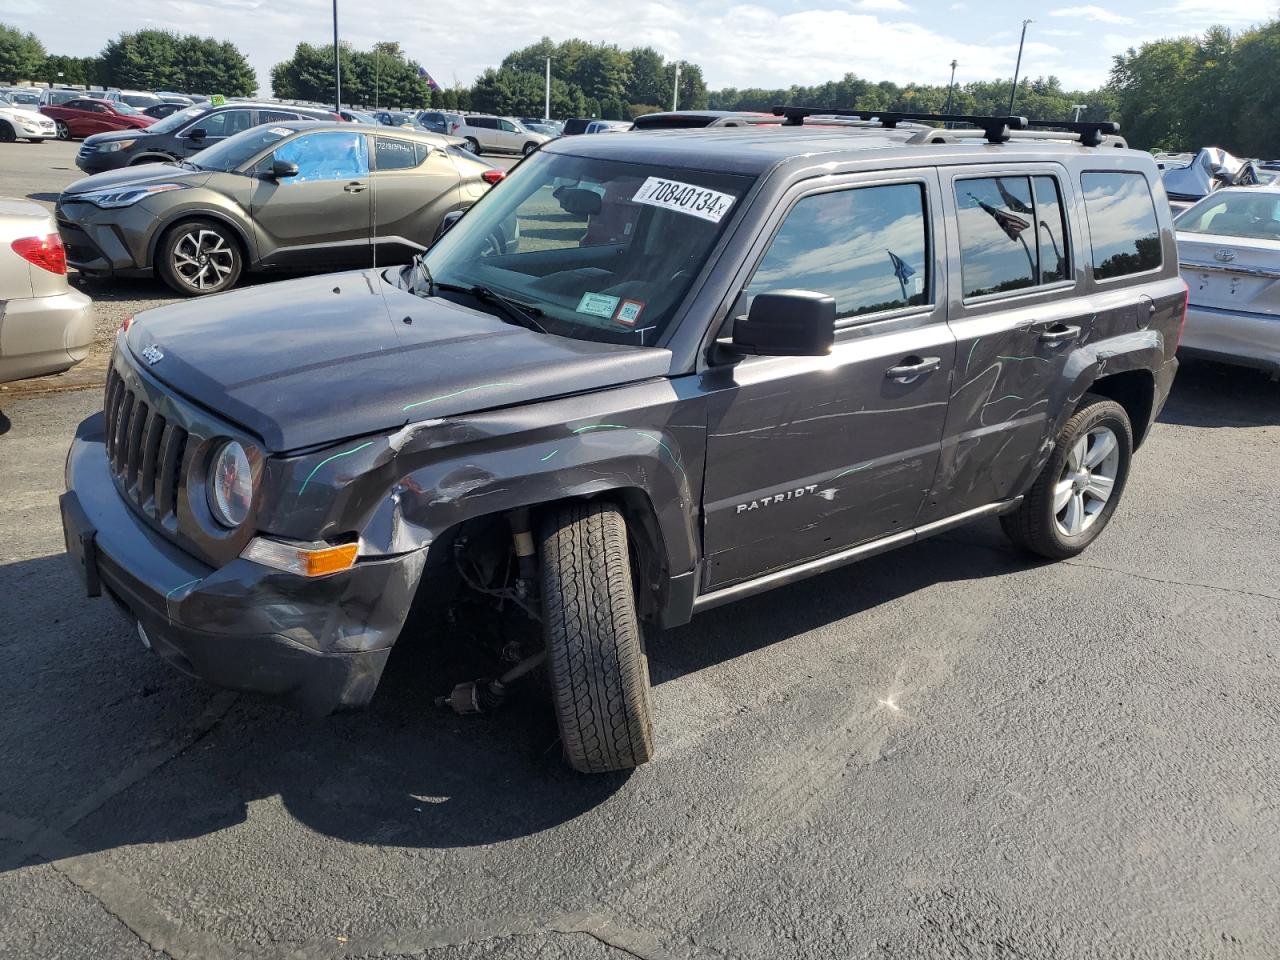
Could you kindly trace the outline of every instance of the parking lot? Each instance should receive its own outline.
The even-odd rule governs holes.
[[[1196,363],[1181,372],[1166,410],[1135,462],[1123,505],[1103,537],[1078,559],[1050,565],[1015,553],[990,521],[696,617],[688,626],[647,637],[657,716],[657,760],[629,774],[585,779],[564,769],[551,710],[530,689],[497,714],[460,719],[432,701],[476,673],[459,632],[439,622],[411,621],[370,711],[312,720],[260,699],[207,688],[165,667],[107,600],[85,600],[64,559],[57,503],[66,448],[76,423],[102,406],[94,368],[0,393],[0,874],[0,957],[267,957],[589,958],[1274,957],[1280,940],[1280,789],[1279,526],[1280,389],[1260,374]],[[5,191],[48,201],[75,175],[73,144],[5,144],[0,160]],[[157,281],[88,289],[98,300],[103,345],[123,315],[167,299]]]

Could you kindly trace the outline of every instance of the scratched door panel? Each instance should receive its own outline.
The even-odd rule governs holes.
[[[1082,292],[1088,246],[1082,246],[1083,211],[1065,170],[1055,164],[1011,164],[1007,167],[960,168],[944,176],[943,201],[954,209],[948,241],[953,269],[949,322],[957,341],[956,367],[937,478],[919,521],[928,522],[1016,495],[1045,446],[1072,351],[1087,343],[1092,335],[1095,305]],[[1053,330],[1067,331],[1063,340],[1052,340]]]
[[[710,400],[704,504],[707,586],[713,589],[910,527],[935,474],[955,344],[944,323],[911,330],[839,343],[829,358],[774,358],[744,362],[733,372],[733,384]],[[885,371],[911,354],[941,357],[944,366],[907,384],[887,377]]]

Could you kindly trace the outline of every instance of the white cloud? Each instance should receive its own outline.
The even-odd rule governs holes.
[[[1095,21],[1112,24],[1124,25],[1131,24],[1135,22],[1132,18],[1118,14],[1099,6],[1093,5],[1085,5],[1072,7],[1056,9],[1050,12],[1051,16]]]
[[[1043,36],[1059,38],[1077,37],[1081,35],[1081,31],[1064,29],[1041,29],[1036,32]]]
[[[909,12],[913,9],[901,0],[857,0],[852,5],[855,9],[863,11],[902,12]]]
[[[466,83],[511,51],[536,41],[546,33],[558,42],[575,36],[630,47],[650,44],[669,58],[678,57],[700,64],[710,87],[781,87],[835,80],[851,70],[868,79],[946,84],[952,58],[960,61],[959,81],[1011,76],[1019,37],[983,35],[980,42],[962,42],[952,32],[956,18],[895,20],[890,12],[873,13],[849,7],[852,0],[827,0],[822,8],[784,12],[737,0],[524,0],[470,0],[466,3],[405,6],[392,0],[339,0],[341,38],[365,50],[378,40],[394,38],[442,84]],[[53,52],[82,55],[100,52],[105,38],[144,26],[143,16],[162,28],[232,41],[248,54],[267,95],[270,67],[290,56],[299,41],[324,44],[330,39],[331,0],[154,0],[134,15],[91,0],[19,0],[18,27],[36,32]],[[1033,26],[1023,58],[1023,76],[1057,75],[1067,87],[1093,87],[1105,81],[1114,49],[1062,50],[1038,40]]]
[[[1162,16],[1170,16],[1193,27],[1198,32],[1213,24],[1226,24],[1241,25],[1258,23],[1272,18],[1276,13],[1276,4],[1271,0],[1235,0],[1228,4],[1217,3],[1213,0],[1177,0],[1168,10],[1162,12]]]

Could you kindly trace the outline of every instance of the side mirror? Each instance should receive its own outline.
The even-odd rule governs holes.
[[[432,239],[432,244],[439,240],[448,230],[452,228],[463,215],[465,211],[461,210],[454,210],[444,215]]]
[[[207,132],[204,128],[198,127],[191,130],[186,134],[188,138],[194,141],[203,141],[207,136]]]
[[[802,290],[784,290],[756,295],[752,302],[748,316],[737,318],[734,323],[733,348],[740,353],[771,356],[822,356],[830,353],[835,338],[836,303],[828,294]]]
[[[277,160],[273,160],[270,170],[269,178],[277,181],[283,178],[288,178],[297,176],[299,172],[299,168],[297,163],[291,161]]]

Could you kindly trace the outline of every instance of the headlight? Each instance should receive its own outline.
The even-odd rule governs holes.
[[[136,139],[115,141],[103,144],[96,144],[95,149],[99,152],[115,152],[129,147],[136,143]]]
[[[71,195],[68,200],[89,202],[101,208],[116,208],[129,206],[151,195],[176,190],[185,189],[187,185],[176,183],[163,183],[144,186]]]
[[[235,441],[228,441],[217,451],[210,468],[207,485],[209,506],[215,519],[223,526],[233,528],[240,526],[248,516],[253,492],[251,469],[247,454],[241,444]]]

